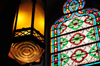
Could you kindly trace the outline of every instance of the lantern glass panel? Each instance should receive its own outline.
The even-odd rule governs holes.
[[[44,24],[45,26],[44,19],[45,21],[44,16],[45,18],[44,14],[45,16],[43,8],[37,3],[35,5],[35,11],[34,24],[34,28],[38,30],[43,36],[44,34]]]
[[[20,3],[19,6],[18,15],[17,19],[16,30],[19,29],[31,27],[32,13],[32,5],[33,3],[29,0],[30,1],[25,1]],[[23,1],[24,0],[22,0],[22,1]]]

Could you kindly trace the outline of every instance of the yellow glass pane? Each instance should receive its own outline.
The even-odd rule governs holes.
[[[44,18],[45,18],[44,14],[45,16],[44,11],[40,5],[36,3],[35,8],[35,13],[34,24],[34,28],[39,31],[43,36],[44,34],[44,29],[45,21]]]
[[[19,29],[31,27],[32,15],[32,4],[34,4],[30,1],[26,1],[26,0],[24,2],[23,0],[19,6],[18,16],[17,21],[16,29]]]

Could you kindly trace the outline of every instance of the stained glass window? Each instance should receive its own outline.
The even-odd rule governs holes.
[[[87,65],[91,65],[95,64],[100,63],[100,12],[98,10],[94,9],[83,9],[83,8],[85,4],[84,0],[69,0],[64,4],[63,8],[63,12],[65,15],[57,20],[58,21],[55,21],[51,28],[51,35],[50,44],[51,62],[51,66],[70,66]]]

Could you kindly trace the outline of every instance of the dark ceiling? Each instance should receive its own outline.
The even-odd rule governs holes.
[[[0,46],[1,44],[0,49],[0,57],[1,59],[0,66],[20,66],[17,62],[12,59],[11,59],[7,56],[10,48],[11,42],[12,27],[14,18],[14,15],[16,7],[18,0],[0,0],[0,23],[1,27],[0,34],[1,32],[0,36],[1,34],[1,38],[0,42],[1,40]],[[58,13],[61,14],[63,13],[61,13],[62,11],[62,7],[63,3],[67,0],[43,0],[45,3],[44,2],[45,6],[45,12],[46,20],[46,24],[48,24],[51,19],[55,18]],[[95,8],[100,10],[100,4],[99,0],[85,0],[86,2],[85,8]],[[27,64],[26,66],[28,66]]]

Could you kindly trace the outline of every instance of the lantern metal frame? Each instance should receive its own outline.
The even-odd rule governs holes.
[[[24,41],[28,41],[32,40],[33,41],[37,44],[44,49],[45,48],[44,41],[44,37],[39,31],[34,28],[34,18],[35,10],[35,6],[36,0],[32,0],[33,4],[32,12],[32,16],[31,27],[19,29],[16,30],[17,21],[18,13],[19,5],[21,2],[18,3],[17,12],[15,24],[14,29],[12,33],[12,43],[20,42]],[[25,32],[26,32],[26,33],[25,34]]]

